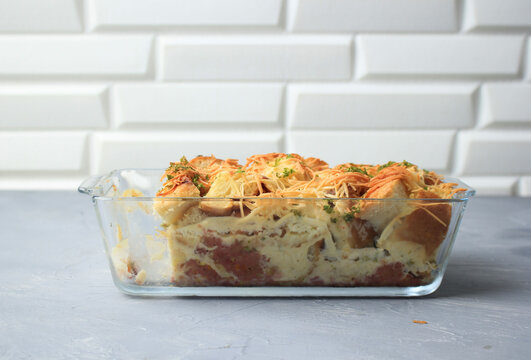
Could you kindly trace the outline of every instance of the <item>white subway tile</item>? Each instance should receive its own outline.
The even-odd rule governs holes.
[[[319,157],[333,165],[346,162],[365,163],[371,164],[384,163],[391,160],[398,161],[407,160],[424,168],[441,171],[448,169],[450,156],[452,149],[455,131],[440,131],[292,131],[288,138],[288,152],[293,152],[309,156]]]
[[[424,85],[388,84],[368,85],[334,84],[290,85],[288,94],[288,117],[290,126],[297,129],[312,128],[322,128],[326,129],[335,128],[364,129],[379,128],[397,129],[404,128],[455,128],[472,127],[474,120],[475,94],[478,86],[474,84],[439,84],[435,83]]]
[[[463,182],[471,187],[476,190],[476,195],[481,196],[510,196],[514,194],[515,188],[519,177],[503,176],[486,176],[484,177],[464,177],[460,178]]]
[[[483,112],[480,121],[482,127],[493,127],[531,125],[531,85],[509,84],[492,84],[483,86]]]
[[[456,1],[451,0],[335,0],[298,0],[293,22],[295,31],[315,31],[328,32],[332,31],[355,32],[412,32],[416,31],[423,32],[454,31],[456,27]]]
[[[531,176],[525,176],[521,178],[520,179],[518,185],[518,195],[520,196],[527,197],[531,197]]]
[[[183,155],[190,158],[199,155],[214,155],[221,158],[236,158],[245,164],[245,158],[256,153],[265,153],[281,151],[283,135],[279,132],[261,132],[242,131],[238,132],[198,132],[130,133],[103,133],[94,135],[92,173],[101,173],[120,168],[166,168],[170,161],[177,161]]]
[[[85,150],[87,137],[85,133],[55,132],[0,132],[0,171],[79,171],[83,169],[84,165]]]
[[[468,0],[465,2],[464,21],[464,26],[465,30],[487,30],[491,31],[499,30],[503,31],[509,29],[521,29],[531,27],[531,1],[527,0]]]
[[[15,32],[19,33],[38,32],[78,32],[82,30],[80,11],[80,1],[78,0],[8,0],[0,0],[0,32]]]
[[[519,74],[523,40],[523,36],[501,36],[497,35],[487,36],[465,35],[363,35],[358,37],[360,51],[358,77],[367,78],[391,76],[431,76],[435,77],[446,76],[476,77],[481,76],[508,76],[513,77]]]
[[[59,36],[8,36],[0,38],[0,76],[82,76],[145,76],[149,69],[149,61],[152,42],[152,37],[143,35],[123,36],[114,35],[110,36],[89,36],[61,35]]]
[[[527,47],[526,45],[527,54],[526,59],[527,57],[527,68],[526,73],[528,82],[529,81],[531,81],[531,36],[527,41]],[[525,67],[525,64],[524,65]]]
[[[457,165],[456,172],[460,175],[515,175],[531,173],[531,132],[521,131],[505,131],[494,130],[481,132],[467,131],[459,133],[457,145]]]
[[[240,36],[202,37],[198,36],[180,37],[161,37],[160,42],[160,57],[162,73],[162,78],[166,80],[308,80],[327,79],[332,80],[347,79],[351,78],[351,37],[340,35],[320,36],[298,35],[289,36]]]
[[[261,27],[266,26],[279,26],[281,21],[282,0],[154,0],[150,1],[138,0],[88,0],[88,6],[90,17],[90,29],[154,28],[212,26],[230,27],[253,26]]]
[[[145,124],[186,124],[195,123],[218,124],[225,123],[254,124],[272,124],[279,123],[283,92],[283,86],[274,84],[221,84],[147,84],[119,85],[114,88],[116,117],[118,126],[131,126]]]
[[[88,128],[104,128],[107,124],[106,96],[107,92],[105,86],[93,85],[74,86],[70,85],[48,85],[26,85],[0,86],[0,129],[20,130],[25,129],[65,129]]]

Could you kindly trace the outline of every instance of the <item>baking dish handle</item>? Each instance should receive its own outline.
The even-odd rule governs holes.
[[[86,179],[79,185],[78,190],[81,193],[89,195],[94,195],[94,193],[102,177],[101,175],[97,175],[95,176],[91,176]]]

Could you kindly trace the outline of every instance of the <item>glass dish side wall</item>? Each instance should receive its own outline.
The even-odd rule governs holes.
[[[100,192],[93,199],[98,214],[115,283],[124,292],[141,295],[254,295],[264,296],[295,295],[403,296],[422,295],[432,292],[439,286],[467,199],[387,200],[343,199],[332,200],[312,199],[254,199],[252,204],[241,201],[202,199],[166,199],[143,197],[117,197],[130,187],[142,190],[144,196],[158,187],[158,179],[129,171],[123,176],[116,172],[94,186]],[[421,210],[420,220],[428,221],[427,229],[438,223],[444,232],[435,243],[435,250],[423,256],[422,239],[414,239],[404,246],[404,219],[383,231],[375,228],[378,224],[359,217],[368,208],[377,218],[413,208]],[[174,221],[161,211],[161,199],[168,210],[182,207],[199,210],[188,222]],[[228,203],[232,213],[221,216],[209,214],[208,208],[227,208]],[[449,216],[443,219],[446,208]]]
[[[114,201],[96,200],[96,205],[114,278],[118,285],[130,287],[235,286],[372,286],[417,287],[433,284],[443,274],[462,213],[464,202],[448,202],[442,204],[452,209],[447,229],[440,239],[440,243],[429,258],[424,255],[425,249],[417,243],[404,243],[403,238],[393,239],[394,233],[400,231],[400,226],[393,232],[386,233],[384,239],[362,220],[326,211],[329,206],[351,208],[352,200],[323,201],[305,200],[301,201],[267,200],[269,207],[273,201],[275,209],[284,208],[277,220],[275,214],[266,221],[247,221],[245,216],[206,217],[197,223],[180,226],[174,224],[167,226],[161,217],[153,211],[156,201],[149,200],[131,201]],[[383,210],[400,202],[402,206],[435,206],[435,201],[364,201],[364,206],[373,205]],[[216,275],[224,270],[231,275],[223,277]],[[177,200],[182,203],[199,201]]]

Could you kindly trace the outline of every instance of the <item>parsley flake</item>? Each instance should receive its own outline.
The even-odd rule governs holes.
[[[347,222],[351,221],[354,217],[354,214],[359,213],[361,210],[360,205],[359,203],[351,207],[350,211],[346,213],[343,215],[343,219]]]
[[[284,168],[283,171],[282,175],[280,177],[286,178],[287,177],[288,177],[295,172],[294,169],[292,169]]]
[[[328,204],[323,206],[323,210],[329,214],[331,214],[333,211],[333,209],[335,206],[333,202],[334,201],[328,200]]]
[[[361,167],[351,166],[344,171],[347,172],[355,172],[363,174],[368,176],[371,177],[367,172],[366,169],[360,168]]]
[[[294,209],[290,211],[296,216],[301,217],[302,215],[302,213],[298,210]]]
[[[353,213],[349,212],[343,215],[343,219],[347,222],[350,222],[354,217]]]
[[[192,181],[194,184],[198,189],[202,189],[204,187],[203,184],[199,183],[200,178],[199,175],[200,174],[195,174],[193,177]]]
[[[392,165],[396,164],[396,162],[392,161],[390,161],[385,164],[381,165],[378,167],[378,171],[379,171]]]

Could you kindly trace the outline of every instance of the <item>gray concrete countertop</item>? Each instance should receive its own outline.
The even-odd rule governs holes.
[[[0,275],[0,359],[56,359],[71,358],[128,359],[412,359],[529,359],[531,355],[531,199],[505,198],[473,198],[463,221],[443,284],[435,294],[422,298],[408,299],[304,298],[241,299],[221,298],[140,298],[123,295],[114,287],[104,254],[96,219],[89,198],[76,193],[62,192],[0,192]],[[426,320],[428,324],[415,324],[412,320]]]

